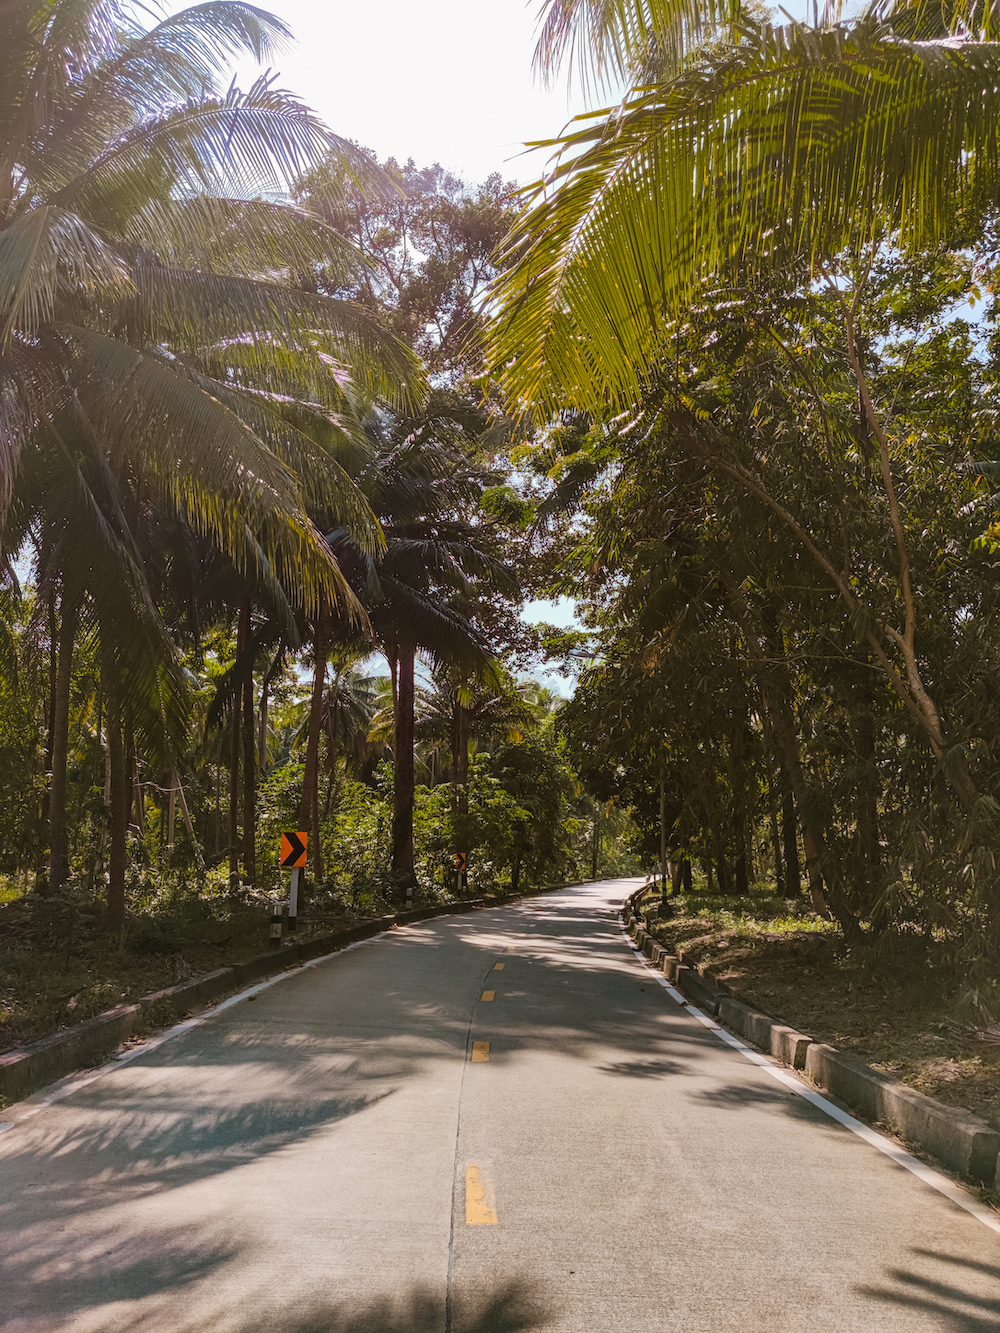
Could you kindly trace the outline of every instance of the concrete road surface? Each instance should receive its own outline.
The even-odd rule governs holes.
[[[516,1333],[539,1329],[579,1333],[774,1333],[1000,1329],[1000,1235],[728,1048],[674,1002],[629,950],[617,925],[618,906],[633,882],[611,881],[390,932],[243,1000],[0,1134],[0,1328],[15,1333]]]

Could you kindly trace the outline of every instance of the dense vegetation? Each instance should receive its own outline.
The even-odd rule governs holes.
[[[847,21],[777,26],[755,13],[671,0],[594,7],[573,1],[551,5],[539,57],[550,68],[574,50],[591,76],[624,80],[625,99],[554,144],[556,166],[510,235],[492,346],[508,399],[559,416],[548,459],[557,487],[546,502],[553,518],[567,505],[569,541],[556,580],[586,604],[599,644],[565,717],[589,778],[615,786],[651,828],[658,774],[671,854],[697,858],[718,888],[741,892],[762,875],[797,897],[804,867],[813,909],[836,920],[849,947],[885,950],[902,937],[923,939],[928,963],[975,972],[990,993],[1000,944],[997,566],[996,147],[997,44],[981,8],[878,5]]]
[[[269,900],[288,886],[276,862],[281,829],[308,829],[307,919],[378,912],[406,898],[506,892],[570,876],[626,851],[617,836],[627,824],[581,788],[554,717],[558,700],[531,679],[540,645],[519,611],[536,583],[528,512],[510,489],[512,427],[483,369],[481,307],[516,200],[498,176],[475,188],[435,168],[375,162],[265,78],[244,93],[229,84],[233,57],[269,58],[288,35],[279,21],[239,0],[213,0],[152,23],[146,11],[110,0],[16,0],[0,17],[0,517],[5,558],[0,666],[0,854],[11,1032],[33,1029],[22,995],[26,977],[138,950],[154,957],[231,940],[233,949],[259,947]],[[124,962],[104,988],[131,984]],[[467,877],[454,874],[455,852],[468,853]]]
[[[754,11],[687,0],[550,0],[538,55],[548,71],[574,50],[588,79],[628,89],[620,106],[571,128],[528,206],[499,176],[473,187],[434,167],[374,161],[266,79],[238,93],[225,69],[237,54],[267,55],[286,36],[279,22],[239,0],[212,0],[151,26],[113,0],[16,0],[0,18],[0,490],[5,568],[0,666],[0,865],[22,969],[33,950],[114,937],[169,951],[185,938],[167,919],[238,920],[284,883],[275,860],[281,828],[309,830],[311,914],[375,912],[408,896],[495,892],[670,860],[680,888],[697,862],[708,892],[776,891],[833,923],[853,950],[913,949],[991,1004],[1000,945],[999,439],[997,44],[982,9],[879,5],[849,21],[775,26]],[[581,628],[532,630],[520,614],[527,599],[563,594],[578,604]],[[568,703],[531,679],[543,657],[579,679]],[[454,874],[455,852],[469,853],[468,883]]]

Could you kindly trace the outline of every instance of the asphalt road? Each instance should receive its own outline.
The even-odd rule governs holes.
[[[726,1046],[677,1005],[630,952],[617,925],[617,908],[632,882],[611,881],[394,931],[293,976],[225,1010],[0,1134],[0,1327],[11,1333],[523,1333],[537,1329],[576,1333],[774,1333],[1000,1329],[1000,1236]]]

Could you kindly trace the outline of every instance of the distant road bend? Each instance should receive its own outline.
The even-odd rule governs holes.
[[[0,1327],[7,1333],[657,1333],[857,1333],[1000,1329],[1000,1235],[788,1089],[686,1013],[635,958],[618,926],[618,906],[635,881],[609,881],[396,930],[265,988],[0,1133]]]

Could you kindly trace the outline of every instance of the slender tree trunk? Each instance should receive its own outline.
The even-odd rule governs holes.
[[[458,726],[458,777],[460,789],[459,798],[459,815],[464,819],[468,816],[469,808],[468,783],[469,779],[470,725],[470,710],[461,703],[458,706],[457,722]]]
[[[241,711],[242,692],[238,687],[233,693],[230,727],[230,759],[228,833],[229,887],[235,890],[239,885],[240,846],[239,819],[240,774],[241,764]],[[234,669],[238,669],[247,649],[249,626],[249,604],[245,603],[241,608],[238,617]]]
[[[731,886],[729,869],[725,854],[723,841],[716,825],[712,830],[715,854],[714,860],[717,876],[719,893],[723,895],[729,895]]]
[[[213,857],[218,857],[220,850],[221,828],[222,778],[224,747],[224,733],[220,730],[215,778],[215,806],[213,814]]]
[[[783,788],[782,811],[782,831],[784,874],[784,895],[791,898],[798,898],[801,891],[800,861],[799,860],[797,823],[793,793],[782,766],[782,784]]]
[[[265,774],[268,766],[267,739],[269,712],[270,688],[274,680],[281,670],[284,658],[284,649],[282,646],[277,652],[262,680],[258,729],[258,763],[261,776]]]
[[[192,845],[195,861],[199,870],[203,871],[205,867],[204,857],[195,833],[183,786],[178,774],[175,770],[172,775],[173,788],[180,804],[185,827]]]
[[[132,802],[132,776],[129,770],[120,703],[109,699],[107,711],[108,723],[108,748],[110,760],[110,837],[109,878],[107,902],[107,924],[114,930],[124,925],[127,843],[130,809]]]
[[[130,727],[124,731],[126,744],[126,761],[129,773],[131,787],[128,810],[129,825],[133,828],[137,839],[145,851],[147,851],[145,813],[145,802],[140,778],[139,763],[135,742],[135,736]]]
[[[392,876],[399,892],[403,894],[416,884],[414,857],[413,824],[415,784],[414,763],[415,691],[415,650],[411,645],[397,647],[398,666],[394,734],[394,803],[392,837]]]
[[[814,911],[825,911],[828,902],[848,941],[855,942],[864,937],[857,918],[846,901],[826,853],[823,829],[816,816],[802,763],[798,736],[791,704],[791,687],[776,615],[771,607],[764,611],[765,634],[769,650],[769,660],[761,663],[760,681],[765,710],[765,722],[770,732],[770,740],[777,749],[789,778],[802,827],[807,875]],[[823,867],[827,870],[825,896],[823,885]]]
[[[874,902],[880,875],[880,848],[878,808],[879,778],[876,763],[875,727],[871,709],[865,705],[855,720],[855,734],[859,760],[864,768],[858,784],[856,804],[859,847],[870,901]]]
[[[251,667],[243,686],[243,813],[243,858],[245,881],[250,888],[256,888],[256,810],[257,798],[256,775],[256,740],[253,695],[253,676]]]
[[[660,852],[661,903],[666,911],[667,895],[667,845],[666,822],[666,800],[665,777],[661,760],[660,780],[659,787],[659,818]]]
[[[166,824],[166,860],[168,865],[172,860],[175,838],[176,808],[176,801],[175,778],[171,774],[171,785],[168,797]]]
[[[239,886],[239,853],[240,849],[239,828],[240,752],[240,711],[238,693],[233,701],[230,728],[230,763],[228,819],[228,851],[230,888],[235,889]]]
[[[49,644],[48,699],[46,745],[45,755],[46,771],[51,773],[52,767],[56,724],[55,720],[59,653],[59,635],[56,619],[56,596],[54,588],[50,588],[46,610]]]
[[[57,892],[69,878],[69,846],[67,816],[67,776],[69,719],[74,645],[78,616],[78,602],[63,594],[58,640],[58,656],[52,701],[51,724],[51,770],[49,816],[50,850],[47,887],[49,892]]]
[[[320,832],[319,803],[319,747],[327,666],[332,636],[332,622],[329,611],[324,603],[314,629],[314,669],[300,811],[300,827],[309,832],[314,879],[319,883],[325,874]]]
[[[769,771],[767,777],[768,812],[775,881],[775,895],[781,895],[783,886],[783,868],[782,849],[780,837],[777,799],[773,772]]]

